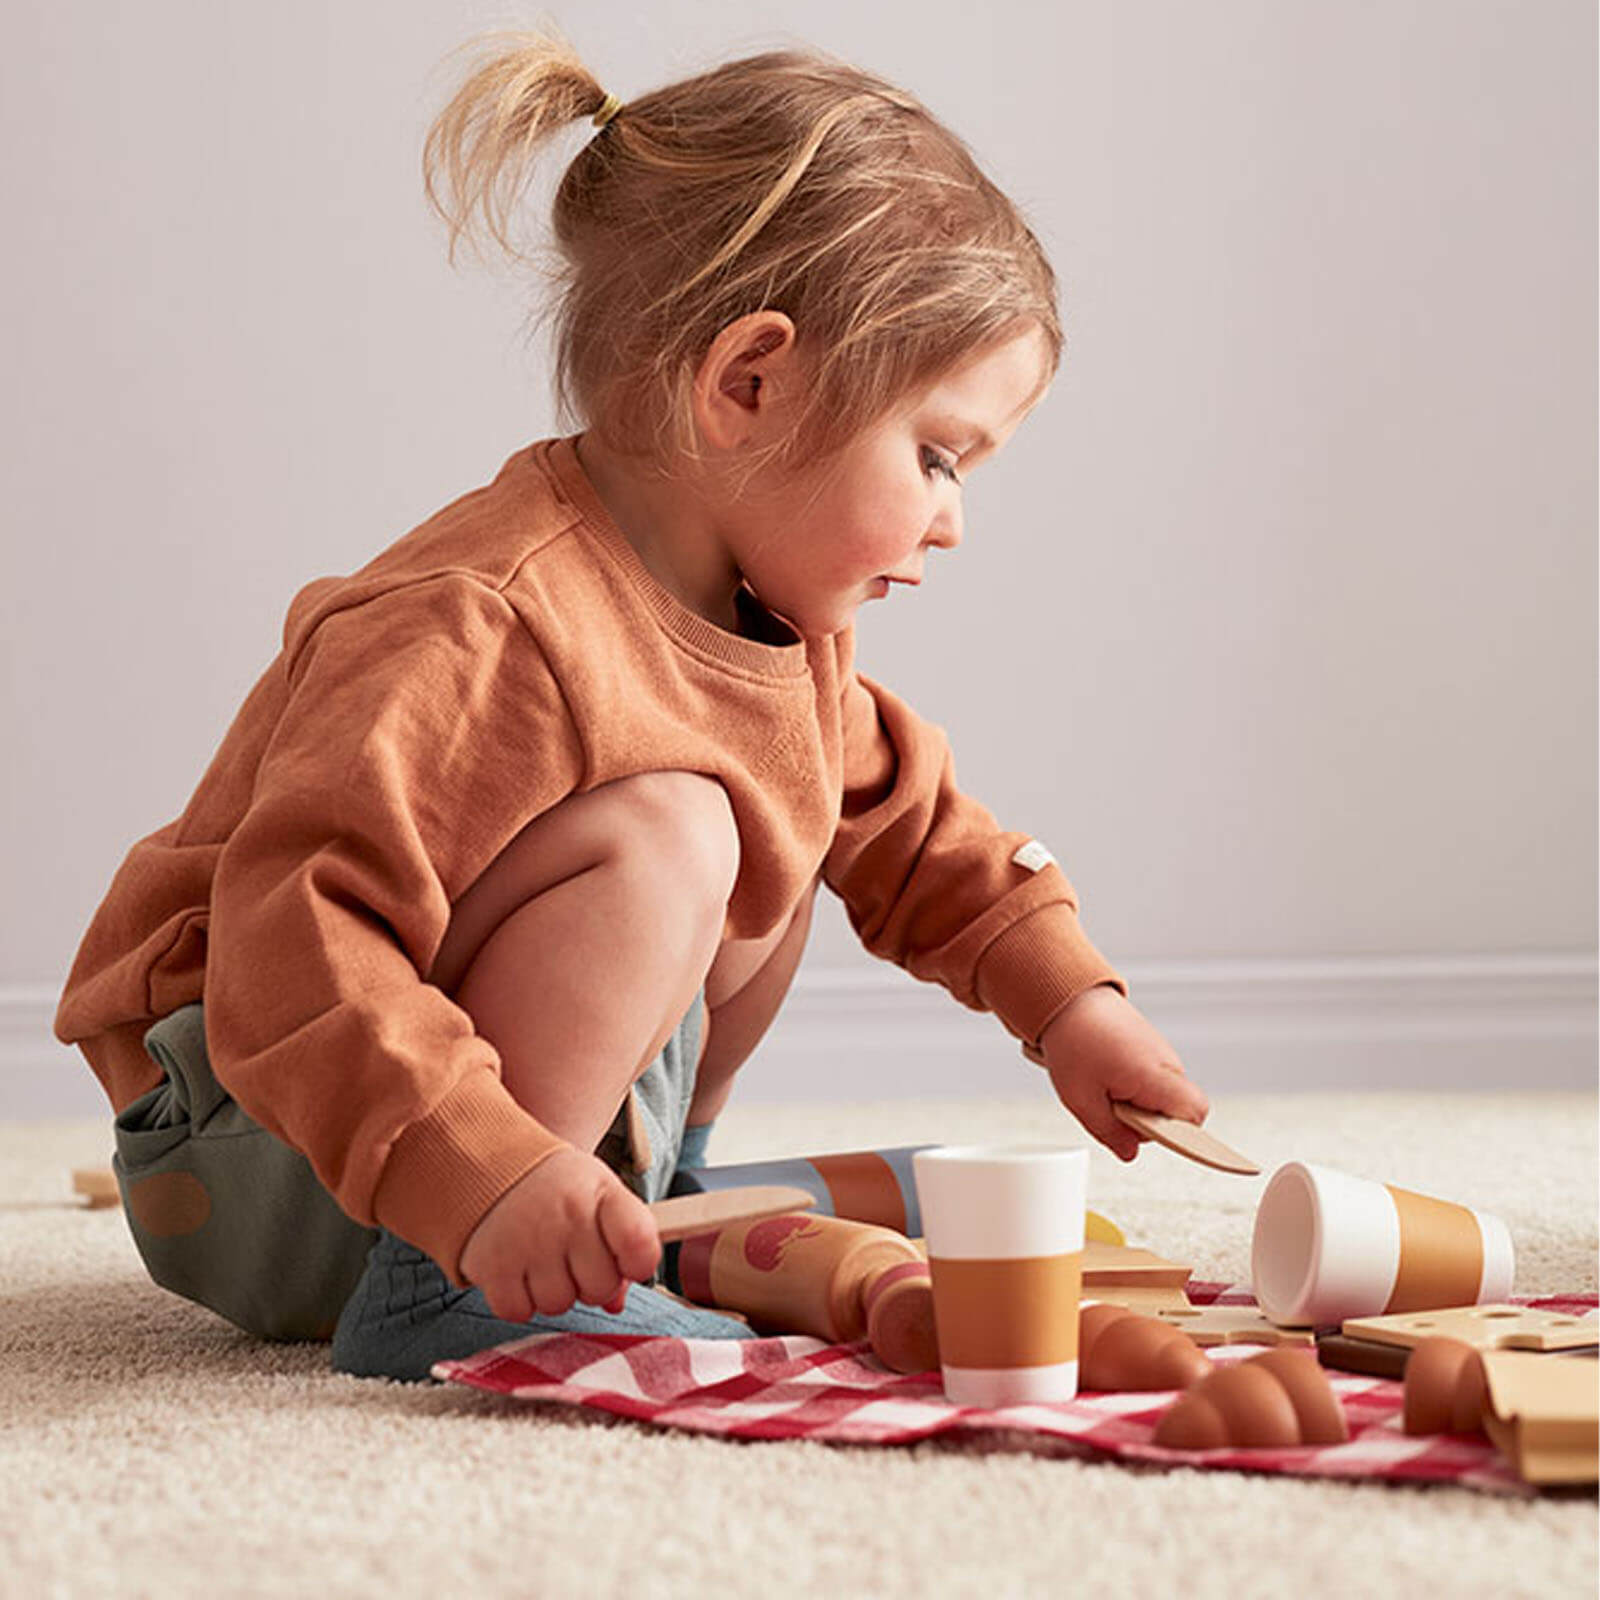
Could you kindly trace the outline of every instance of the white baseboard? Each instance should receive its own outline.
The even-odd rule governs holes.
[[[1132,963],[1123,969],[1135,1002],[1172,1042],[1189,1070],[1212,1094],[1305,1090],[1593,1090],[1597,1087],[1596,959],[1587,953]],[[741,1075],[740,1099],[761,1102],[975,1097],[1026,1093],[1036,1080],[1001,1025],[884,965],[802,969],[779,1019]],[[57,991],[41,986],[0,984],[0,1114],[15,1121],[101,1115],[106,1104],[81,1055],[56,1043],[50,1031]]]
[[[107,1115],[109,1104],[80,1052],[61,1045],[53,1036],[52,1023],[59,995],[56,989],[38,985],[0,984],[0,1115],[11,1122]]]
[[[1173,1044],[1188,1070],[1212,1094],[1347,1089],[1484,1091],[1511,1088],[1593,1091],[1597,1087],[1596,962],[1592,955],[1546,954],[1273,961],[1211,959],[1122,965],[1132,999]],[[1034,1072],[998,1021],[962,1008],[941,991],[885,966],[802,972],[780,1018],[740,1077],[740,1098],[761,1101],[980,1096],[1026,1092],[1018,1078]]]

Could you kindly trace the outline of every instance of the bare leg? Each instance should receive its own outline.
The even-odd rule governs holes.
[[[719,1114],[730,1094],[734,1076],[767,1031],[787,993],[802,956],[811,921],[817,884],[812,882],[787,922],[763,940],[733,941],[724,944],[706,978],[707,1027],[688,1120],[691,1126],[711,1121]]]
[[[653,1061],[704,983],[717,955],[738,863],[738,841],[730,806],[720,786],[702,776],[667,772],[626,779],[564,802],[525,827],[456,902],[428,978],[456,998],[500,1054],[506,1087],[534,1116],[582,1152],[595,1149],[633,1080]],[[746,1324],[678,1303],[636,1283],[627,1285],[620,1314],[570,1302],[575,1282],[567,1283],[566,1310],[526,1321],[540,1301],[522,1281],[519,1310],[476,1283],[462,1287],[422,1253],[383,1230],[337,1326],[332,1356],[336,1371],[395,1378],[424,1379],[435,1364],[538,1329],[722,1338],[749,1337]]]
[[[692,1003],[716,956],[739,860],[737,835],[727,795],[714,781],[695,774],[668,772],[629,778],[571,798],[529,824],[456,903],[429,978],[458,1000],[502,1058],[505,1086],[535,1117],[582,1151],[594,1150],[632,1082],[654,1059]]]

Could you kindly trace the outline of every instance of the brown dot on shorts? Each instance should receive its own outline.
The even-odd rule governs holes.
[[[158,1237],[173,1237],[197,1232],[211,1215],[211,1197],[202,1182],[193,1173],[176,1171],[156,1174],[133,1181],[127,1185],[127,1204],[130,1214],[149,1233]]]

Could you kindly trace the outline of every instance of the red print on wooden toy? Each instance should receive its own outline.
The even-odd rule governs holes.
[[[816,1231],[811,1220],[803,1216],[785,1215],[759,1222],[751,1227],[744,1240],[744,1253],[747,1263],[757,1271],[769,1272],[777,1270],[796,1235]]]

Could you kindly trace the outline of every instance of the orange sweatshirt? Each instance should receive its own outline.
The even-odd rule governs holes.
[[[957,790],[943,734],[852,668],[853,633],[772,645],[723,631],[688,610],[649,574],[586,480],[570,438],[518,450],[490,483],[447,506],[353,575],[311,582],[291,605],[281,652],[251,690],[182,816],[133,846],[88,929],[58,1006],[56,1036],[81,1047],[118,1110],[160,1080],[141,1040],[151,1022],[204,996],[208,1046],[218,1080],[254,1118],[309,1158],[320,1179],[353,1218],[386,1226],[459,1275],[459,1252],[488,1208],[560,1142],[504,1090],[497,1054],[445,992],[426,982],[455,901],[526,823],[566,797],[639,772],[678,768],[714,776],[728,792],[741,840],[741,866],[728,912],[728,937],[754,938],[776,927],[820,869],[867,948],[999,1018],[1026,1042],[1085,987],[1119,980],[1080,930],[1072,888],[1056,866],[1012,859],[1026,842]]]

